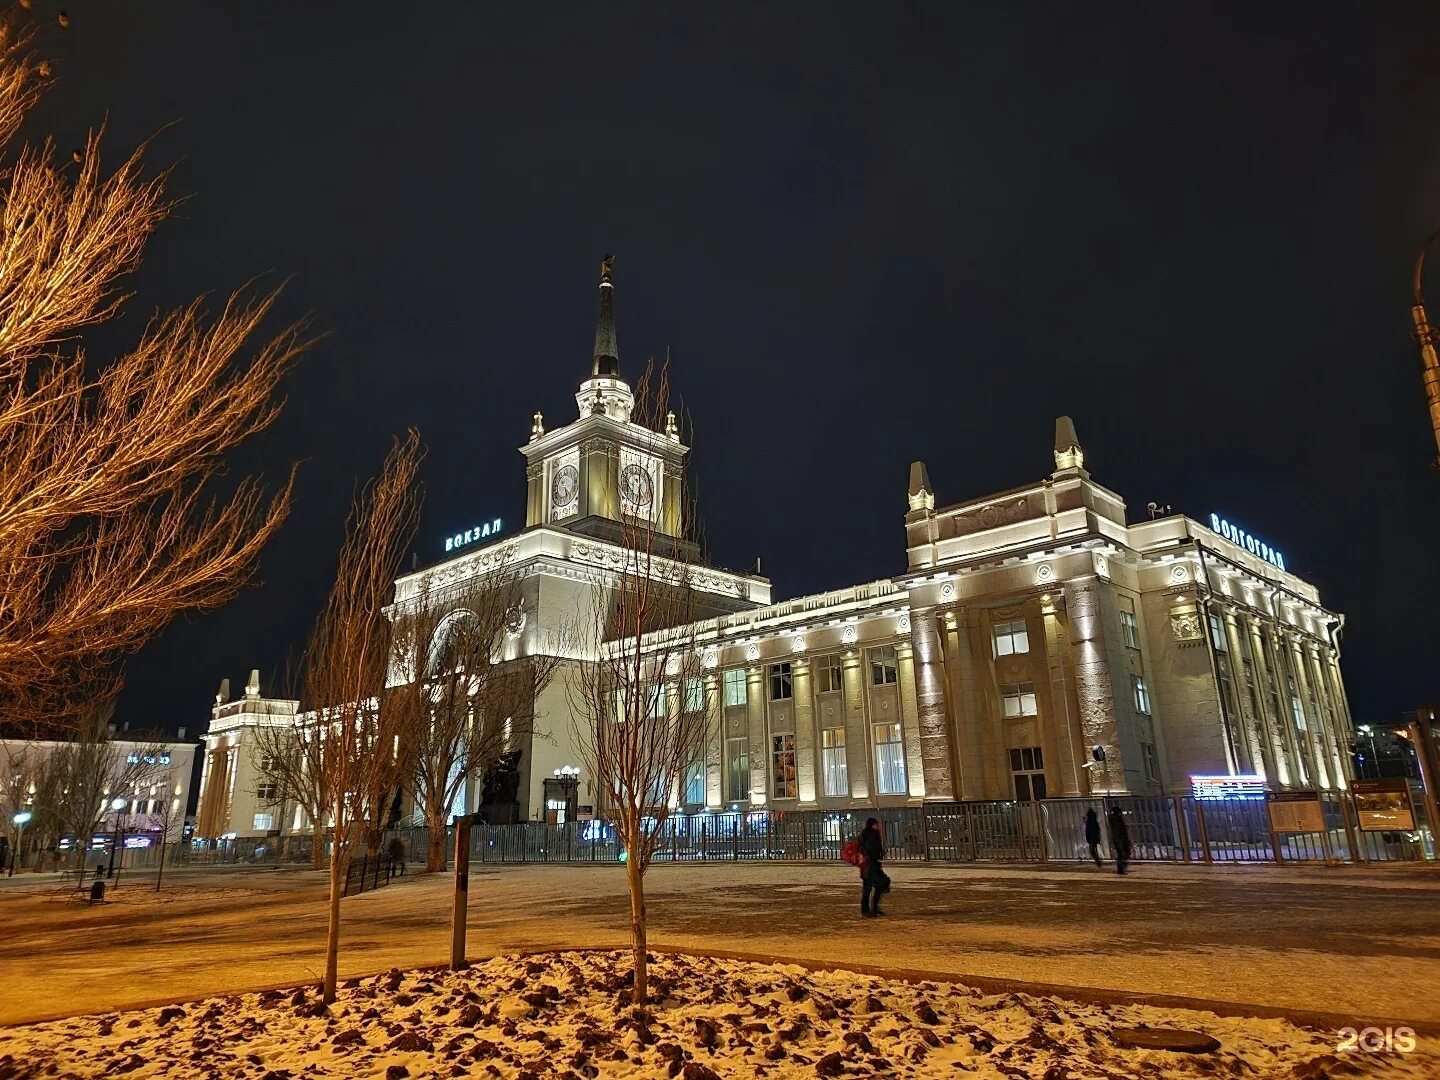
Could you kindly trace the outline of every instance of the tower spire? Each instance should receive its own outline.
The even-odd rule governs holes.
[[[618,352],[613,307],[613,286],[612,281],[613,255],[607,255],[602,259],[599,292],[599,303],[592,368],[592,376],[603,376],[618,377]]]

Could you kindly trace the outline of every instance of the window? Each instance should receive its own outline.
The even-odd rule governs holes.
[[[824,794],[829,797],[844,797],[850,794],[845,746],[845,729],[841,727],[821,729],[823,787]]]
[[[1021,683],[1019,684],[1001,684],[1002,706],[1002,715],[1007,718],[1033,716],[1037,714],[1037,705],[1033,683]]]
[[[792,666],[788,661],[769,666],[769,686],[770,700],[774,701],[789,700],[793,697],[793,685]]]
[[[839,654],[832,653],[819,656],[815,661],[818,683],[818,693],[827,693],[840,691],[843,687],[842,678],[842,668]]]
[[[275,801],[277,789],[277,785],[271,782],[263,782],[257,786],[255,794],[258,800],[263,803],[271,803]]]
[[[1142,676],[1132,675],[1132,684],[1136,709],[1141,713],[1149,715],[1151,711],[1150,701],[1145,680]]]
[[[1287,675],[1287,686],[1292,705],[1292,714],[1296,730],[1302,734],[1308,731],[1304,712],[1301,704],[1301,700],[1296,690],[1296,683],[1293,675]]]
[[[269,774],[275,772],[275,759],[269,755],[265,755],[260,758],[258,765],[258,770],[263,774]]]
[[[1009,752],[1017,801],[1039,800],[1046,798],[1046,784],[1043,772],[1043,760],[1041,747],[1029,747],[1025,748],[1012,748]]]
[[[684,787],[684,802],[689,805],[696,806],[703,805],[705,801],[705,765],[701,759],[693,762],[686,768]]]
[[[647,688],[646,719],[655,719],[661,717],[664,713],[664,686],[657,682]]]
[[[906,778],[901,727],[899,723],[875,725],[875,764],[878,794],[904,794],[906,790]]]
[[[701,712],[705,710],[705,693],[703,679],[696,677],[685,679],[684,688],[684,703],[685,711],[690,713]]]
[[[798,785],[796,769],[796,759],[793,733],[772,736],[773,793],[775,798],[796,798]]]
[[[734,802],[749,801],[750,770],[747,738],[744,735],[727,739],[726,746],[727,773],[726,796],[727,801]]]
[[[1217,653],[1223,653],[1228,651],[1227,639],[1221,618],[1218,614],[1210,614],[1208,619],[1212,644]]]
[[[252,831],[271,831],[274,827],[274,815],[270,813],[257,813],[253,815],[252,827]]]
[[[1023,654],[1029,652],[1028,633],[1024,620],[1015,620],[995,623],[993,628],[994,654],[997,657],[1015,654]]]
[[[1156,749],[1154,743],[1143,742],[1142,747],[1145,776],[1148,781],[1158,783],[1160,779]]]
[[[746,674],[743,668],[732,668],[724,671],[724,703],[726,707],[741,706],[746,705]]]
[[[1137,618],[1134,608],[1134,601],[1127,597],[1120,597],[1120,622],[1124,643],[1128,648],[1140,649],[1140,641]]]
[[[895,684],[898,680],[897,652],[895,645],[886,645],[869,649],[869,657],[872,685],[882,685]]]

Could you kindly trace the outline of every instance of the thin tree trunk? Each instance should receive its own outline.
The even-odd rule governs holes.
[[[446,830],[443,821],[438,826],[432,822],[428,829],[428,843],[426,867],[426,873],[444,872],[445,868],[445,850]]]
[[[342,849],[337,829],[330,866],[329,914],[326,947],[326,964],[322,1000],[327,1004],[335,1002],[338,979],[338,959],[341,900],[345,878],[345,860],[342,856]]]
[[[319,870],[324,867],[324,830],[317,818],[316,823],[312,825],[312,869]]]
[[[632,852],[627,862],[627,878],[629,887],[634,975],[633,1002],[637,1007],[647,1003],[648,989],[646,918],[644,898],[643,870]]]

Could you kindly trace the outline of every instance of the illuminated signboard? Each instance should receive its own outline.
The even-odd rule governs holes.
[[[1266,795],[1265,782],[1262,777],[1251,775],[1192,775],[1190,779],[1192,787],[1192,795],[1197,799],[1264,799]]]
[[[1257,539],[1213,512],[1210,519],[1212,529],[1226,539],[1268,562],[1282,571],[1286,569],[1282,553]]]
[[[496,535],[502,530],[502,519],[497,519],[446,537],[444,543],[444,551],[449,552]]]

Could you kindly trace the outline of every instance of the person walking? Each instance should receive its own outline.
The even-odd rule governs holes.
[[[873,817],[868,819],[866,825],[859,838],[859,847],[862,858],[861,869],[862,890],[861,915],[873,917],[885,914],[879,907],[881,896],[889,891],[889,880],[883,869],[883,862],[885,855],[881,834],[880,822]]]
[[[1103,861],[1099,849],[1101,838],[1101,828],[1095,808],[1087,809],[1084,828],[1085,832],[1085,840],[1089,847],[1090,853],[1097,867],[1103,867]]]
[[[1117,861],[1117,874],[1126,874],[1131,852],[1131,845],[1127,827],[1119,806],[1112,806],[1109,811],[1108,820],[1111,847]]]
[[[399,836],[394,836],[391,841],[388,848],[389,862],[389,876],[399,876],[404,874],[405,868],[406,849],[404,843]]]

